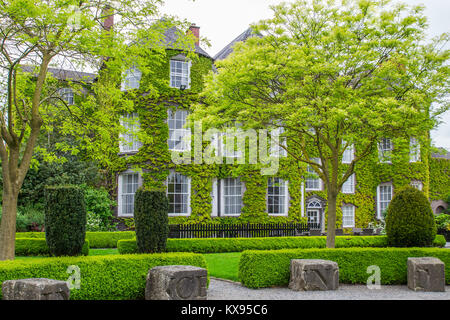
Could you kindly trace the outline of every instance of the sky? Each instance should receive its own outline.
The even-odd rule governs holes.
[[[251,23],[254,23],[262,19],[270,18],[272,13],[270,6],[283,2],[279,0],[166,0],[160,12],[177,16],[181,19],[185,19],[195,24],[200,27],[200,36],[205,37],[209,40],[211,47],[202,46],[211,56],[215,55],[224,47],[248,28]],[[450,32],[450,0],[402,0],[402,2],[413,5],[422,4],[426,6],[425,14],[428,18],[430,36],[436,36],[446,32]],[[443,147],[450,151],[450,110],[441,117],[441,124],[431,134],[434,144],[438,147]],[[293,2],[293,0],[289,0],[285,2]],[[450,45],[446,46],[450,49]]]

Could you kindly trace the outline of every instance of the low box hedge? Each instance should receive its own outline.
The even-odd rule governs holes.
[[[0,261],[0,286],[3,281],[8,280],[31,278],[46,278],[67,281],[72,273],[67,273],[68,266],[74,265],[80,267],[80,289],[72,289],[70,299],[75,300],[137,300],[144,299],[147,273],[152,267],[164,265],[191,265],[206,268],[206,261],[202,255],[190,253],[164,253],[162,254],[122,255],[108,256],[69,257],[47,258],[41,258],[28,260]]]
[[[86,232],[86,240],[88,240],[91,248],[117,248],[117,241],[123,239],[132,239],[136,236],[134,231],[119,231],[115,232]],[[16,238],[45,238],[45,232],[20,232],[16,234]]]
[[[339,283],[366,284],[370,274],[367,273],[367,266],[376,265],[381,269],[381,284],[407,284],[407,257],[419,257],[432,256],[440,259],[445,263],[446,283],[450,285],[450,250],[438,248],[391,248],[348,248],[326,249],[294,249],[272,250],[249,250],[242,253],[239,264],[239,279],[244,286],[251,288],[259,288],[277,286],[287,286],[290,278],[290,259],[321,259],[335,261],[339,266]]]
[[[184,239],[167,239],[167,251],[174,252],[218,253],[231,252],[241,252],[245,250],[273,250],[293,248],[326,248],[326,237],[320,236],[309,236],[307,237],[277,237],[255,238],[206,238]],[[387,236],[338,236],[336,239],[336,248],[357,247],[387,247]],[[130,239],[128,240],[119,240],[117,246],[120,254],[126,254],[137,253],[136,239]],[[439,235],[435,241],[435,246],[444,246],[446,242],[444,238]]]
[[[36,238],[16,238],[15,243],[15,256],[50,256],[50,251],[46,243],[46,239]],[[89,256],[89,251],[90,245],[88,240],[86,240],[82,248],[82,255]]]

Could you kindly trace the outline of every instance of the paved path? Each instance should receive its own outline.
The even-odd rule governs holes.
[[[243,287],[240,283],[223,280],[211,277],[210,284],[208,291],[208,300],[400,300],[450,300],[450,286],[446,286],[446,292],[415,292],[408,289],[406,285],[397,285],[381,286],[381,290],[370,290],[364,285],[340,285],[339,290],[333,291],[319,291],[299,292],[293,291],[285,287],[254,289]]]
[[[445,246],[445,248],[450,248],[450,242],[447,242]]]

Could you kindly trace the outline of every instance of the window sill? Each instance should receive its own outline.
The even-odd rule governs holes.
[[[168,216],[171,217],[189,217],[190,215],[190,213],[177,214],[173,213],[168,213]]]

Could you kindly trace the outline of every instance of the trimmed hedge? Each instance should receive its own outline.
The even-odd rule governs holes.
[[[86,225],[86,210],[84,192],[79,187],[70,185],[64,186],[46,186],[44,194],[45,222],[45,231],[47,244],[52,255],[63,256],[75,256],[81,254],[85,239]]]
[[[419,257],[432,256],[440,259],[445,263],[446,283],[450,285],[450,250],[437,248],[341,248],[337,249],[290,249],[259,251],[255,250],[243,252],[240,259],[239,268],[239,279],[244,286],[251,288],[258,288],[288,285],[290,276],[290,259],[323,259],[337,262],[339,266],[339,283],[366,284],[368,278],[371,274],[367,274],[367,267],[373,265],[379,266],[381,271],[381,284],[407,284],[407,257]]]
[[[136,235],[134,231],[118,231],[116,232],[86,232],[86,240],[88,240],[91,248],[117,248],[117,240],[128,239],[133,239]],[[16,239],[23,238],[40,238],[45,239],[45,232],[20,232],[16,234]]]
[[[400,247],[422,247],[431,246],[435,238],[437,229],[433,212],[429,201],[423,192],[411,186],[409,186],[397,192],[388,207],[386,221],[386,233],[388,237],[389,246]]]
[[[80,288],[71,290],[70,300],[137,300],[144,299],[147,272],[153,267],[164,265],[191,265],[206,268],[206,261],[202,255],[190,253],[165,253],[163,254],[153,254],[77,257],[64,257],[9,261],[0,261],[0,286],[3,281],[8,280],[31,278],[46,278],[67,281],[70,276],[67,272],[67,268],[72,265],[79,266],[81,279]]]
[[[165,192],[148,190],[140,188],[135,194],[134,213],[136,232],[137,245],[139,253],[149,253],[164,252],[166,248],[166,243],[169,232],[168,218],[169,202]]]
[[[167,244],[167,251],[174,252],[218,253],[229,252],[241,252],[245,250],[273,250],[293,248],[326,248],[326,237],[320,236],[309,236],[307,237],[277,237],[255,238],[209,238],[187,239],[168,239]],[[336,248],[355,247],[387,247],[387,236],[336,236]],[[120,254],[124,254],[137,253],[136,239],[119,240],[117,246]],[[446,242],[444,236],[438,235],[434,242],[434,246],[445,246]]]
[[[16,238],[15,243],[15,256],[51,256],[50,251],[46,242],[45,238]],[[82,255],[89,256],[89,241],[85,239],[85,242],[82,248]]]

